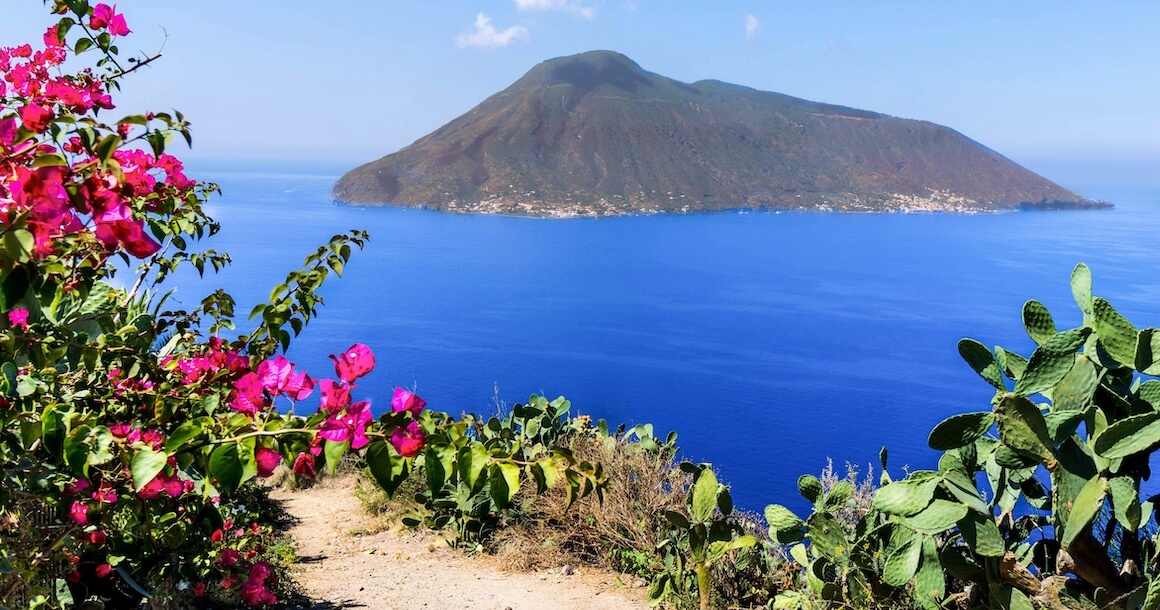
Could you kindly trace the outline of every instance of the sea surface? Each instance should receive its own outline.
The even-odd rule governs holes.
[[[615,423],[652,423],[659,435],[676,429],[685,458],[717,465],[740,507],[757,510],[773,501],[804,509],[794,483],[801,473],[818,473],[831,459],[840,472],[848,462],[878,478],[878,450],[887,445],[891,475],[934,466],[938,455],[925,444],[930,429],[949,414],[989,409],[990,388],[957,356],[956,343],[964,335],[1030,355],[1033,344],[1021,328],[1020,306],[1032,297],[1047,304],[1061,329],[1081,323],[1067,281],[1076,262],[1092,267],[1096,290],[1140,327],[1160,325],[1160,190],[1092,186],[1081,193],[1116,203],[1115,210],[974,215],[924,214],[743,213],[560,220],[460,215],[409,209],[338,206],[326,197],[338,174],[218,171],[200,177],[219,181],[224,191],[208,208],[223,230],[203,245],[231,253],[235,262],[225,271],[200,282],[180,276],[173,299],[190,308],[215,287],[224,287],[237,298],[242,318],[315,249],[335,234],[356,227],[372,234],[366,249],[355,254],[342,277],[327,281],[320,315],[293,344],[288,356],[318,378],[334,375],[328,356],[360,341],[373,347],[379,365],[355,393],[386,409],[394,386],[413,388],[437,410],[493,413],[537,393],[570,398],[575,411]],[[296,410],[314,411],[314,395]]]

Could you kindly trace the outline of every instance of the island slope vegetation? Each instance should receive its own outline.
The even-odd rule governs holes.
[[[811,101],[712,80],[684,83],[646,71],[626,56],[608,51],[595,51],[546,61],[463,115],[399,151],[349,171],[334,185],[333,198],[351,204],[389,204],[461,212],[554,216],[585,216],[751,209],[789,209],[855,211],[981,211],[1102,207],[1108,204],[1088,200],[1032,172],[954,130],[933,123]]]

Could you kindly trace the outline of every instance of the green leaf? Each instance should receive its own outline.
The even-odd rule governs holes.
[[[1006,391],[1002,378],[1002,374],[994,354],[985,346],[979,342],[969,338],[962,338],[958,344],[958,350],[962,358],[985,380],[993,386],[1000,390]]]
[[[719,484],[716,477],[711,468],[705,467],[697,478],[692,491],[691,514],[694,521],[703,522],[708,522],[717,506],[717,497],[719,489]]]
[[[239,457],[238,446],[234,443],[226,443],[217,447],[211,454],[208,465],[209,474],[215,479],[215,486],[226,493],[231,493],[236,490],[242,480],[243,466]]]
[[[1120,458],[1139,453],[1160,445],[1160,412],[1153,411],[1128,417],[1120,420],[1111,425],[1101,434],[1096,439],[1093,447],[1097,455],[1111,459]]]
[[[168,455],[162,451],[154,451],[149,445],[137,444],[134,448],[134,452],[130,462],[130,472],[135,488],[140,489],[155,478],[165,467]]]
[[[1045,306],[1041,302],[1030,300],[1024,304],[1022,311],[1022,317],[1025,328],[1029,336],[1038,344],[1042,345],[1057,333],[1056,327],[1052,317]]]
[[[1032,355],[1023,374],[1015,386],[1014,393],[1023,396],[1028,396],[1050,388],[1059,383],[1074,365],[1076,358],[1075,353],[1083,344],[1091,330],[1085,327],[1081,327],[1058,333],[1043,343]]]
[[[82,426],[72,430],[70,434],[64,439],[64,455],[66,463],[76,476],[81,477],[86,476],[86,468],[89,450],[87,444],[88,437],[91,429],[87,426]]]
[[[30,232],[23,229],[17,229],[4,232],[2,237],[3,247],[6,253],[15,261],[22,263],[29,261],[35,246],[35,240],[33,236]]]
[[[978,555],[986,557],[1001,557],[1005,552],[1005,545],[1002,535],[990,514],[985,515],[970,511],[959,524],[959,531],[967,545]]]
[[[1085,355],[1076,355],[1074,364],[1070,370],[1051,390],[1052,412],[1080,412],[1085,411],[1090,402],[1098,384],[1099,376],[1095,366]]]
[[[920,480],[907,479],[890,483],[880,488],[874,496],[873,507],[885,513],[903,516],[915,514],[929,505],[940,479],[932,477]]]
[[[555,460],[549,456],[538,460],[535,465],[539,470],[541,476],[536,480],[539,486],[539,494],[554,487],[558,476],[558,467]]]
[[[1146,328],[1139,332],[1135,360],[1135,368],[1142,373],[1155,376],[1160,374],[1160,329]]]
[[[945,576],[940,562],[937,547],[933,537],[923,537],[920,567],[916,573],[914,581],[914,594],[925,607],[938,607],[938,603],[945,595]]]
[[[1120,314],[1104,299],[1096,296],[1092,303],[1095,330],[1099,338],[1099,343],[1113,359],[1125,366],[1134,366],[1138,339],[1138,331],[1129,321]]]
[[[323,444],[323,452],[325,459],[327,470],[332,474],[336,471],[337,467],[343,456],[349,448],[350,441],[340,441],[325,440]]]
[[[812,475],[806,474],[799,477],[797,484],[799,493],[805,498],[811,502],[816,504],[823,494],[823,487],[819,479]]]
[[[460,480],[464,482],[469,489],[474,489],[481,473],[490,462],[490,456],[486,448],[480,443],[472,443],[460,450],[458,465]]]
[[[956,499],[971,509],[983,514],[990,515],[990,510],[982,499],[976,485],[971,477],[964,473],[957,470],[951,470],[944,473],[944,486]]]
[[[918,569],[922,553],[922,537],[914,536],[887,557],[883,570],[883,580],[891,586],[900,587],[909,582],[914,576]]]
[[[491,497],[496,506],[501,509],[507,507],[520,488],[520,469],[518,465],[508,462],[497,462],[491,467],[490,478],[490,491]]]
[[[813,550],[821,556],[840,564],[844,564],[848,561],[849,543],[842,523],[835,518],[825,513],[814,513],[807,521],[807,532],[812,544]]]
[[[1006,350],[1001,347],[996,346],[995,351],[997,358],[1007,377],[1017,381],[1025,372],[1028,361],[1019,354]]]
[[[772,538],[775,533],[800,529],[805,526],[804,522],[786,507],[775,504],[771,504],[766,507],[764,511],[764,515],[769,527]]]
[[[377,440],[370,443],[367,448],[366,455],[367,466],[375,480],[384,491],[390,496],[408,476],[408,461],[395,453],[389,444],[383,441]]]
[[[842,480],[835,483],[831,488],[830,492],[826,495],[823,505],[823,510],[830,511],[836,511],[845,506],[853,495],[854,491],[854,486],[849,480]]]
[[[928,438],[928,445],[933,449],[945,451],[971,444],[984,435],[995,422],[994,414],[990,412],[977,412],[957,415],[947,418],[934,427]]]
[[[1160,579],[1154,576],[1148,584],[1147,593],[1140,610],[1160,610]]]
[[[114,437],[107,427],[103,426],[95,426],[90,433],[88,440],[89,454],[86,461],[85,476],[88,476],[88,466],[95,466],[105,464],[111,461],[116,457],[113,452],[112,448],[114,441]]]
[[[1160,381],[1154,379],[1146,381],[1140,385],[1136,392],[1138,398],[1150,404],[1154,410],[1160,410]]]
[[[926,508],[911,516],[903,518],[903,522],[909,527],[919,532],[927,534],[938,534],[950,529],[966,516],[968,509],[967,505],[940,499],[935,499]]]
[[[1052,448],[1052,440],[1042,413],[1037,406],[1024,397],[1009,395],[1003,398],[995,407],[1000,438],[1007,447],[1019,454],[1033,458],[1046,465],[1049,470],[1053,469],[1056,462]]]
[[[238,456],[242,466],[242,476],[239,485],[253,478],[257,475],[257,465],[255,453],[256,447],[256,439],[252,437],[238,441]]]
[[[1090,270],[1085,264],[1080,263],[1073,270],[1070,283],[1073,297],[1077,305],[1084,314],[1085,325],[1090,325],[1090,320],[1092,313],[1092,279]]]
[[[175,453],[181,450],[183,445],[194,439],[202,433],[203,429],[200,423],[193,421],[189,421],[179,426],[171,435],[166,442],[165,448],[167,452]]]
[[[1136,532],[1141,522],[1141,505],[1139,499],[1139,491],[1133,479],[1126,476],[1114,477],[1108,481],[1108,486],[1116,519],[1131,532]]]
[[[1093,478],[1081,489],[1072,506],[1061,540],[1061,545],[1066,549],[1080,534],[1086,530],[1102,506],[1107,490],[1107,481],[1099,476]]]

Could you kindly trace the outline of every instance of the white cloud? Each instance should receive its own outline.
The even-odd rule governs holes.
[[[596,9],[592,7],[584,6],[580,0],[515,0],[516,8],[521,11],[559,11],[566,12],[587,19],[592,19],[595,17]]]
[[[474,23],[474,31],[461,34],[456,37],[456,45],[462,48],[471,47],[490,49],[505,47],[518,40],[529,40],[528,28],[520,25],[514,25],[499,32],[491,23],[491,19],[483,13],[478,13]]]
[[[745,38],[747,43],[752,42],[756,39],[760,25],[758,18],[751,14],[747,14],[745,20]]]

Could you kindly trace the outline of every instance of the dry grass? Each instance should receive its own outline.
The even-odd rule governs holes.
[[[518,518],[497,534],[495,547],[500,560],[507,568],[519,570],[539,569],[568,563],[592,565],[642,575],[660,567],[654,550],[668,527],[663,516],[666,510],[682,511],[691,477],[675,467],[673,450],[663,447],[658,451],[647,451],[638,444],[620,438],[577,435],[570,446],[577,459],[602,464],[609,479],[602,503],[592,496],[568,507],[564,491],[558,487],[538,497],[532,491],[522,491],[518,499]]]

